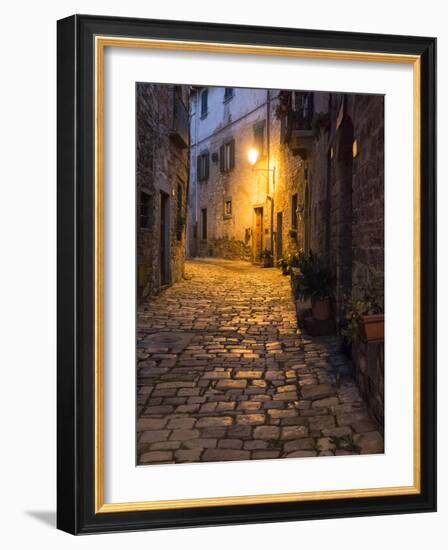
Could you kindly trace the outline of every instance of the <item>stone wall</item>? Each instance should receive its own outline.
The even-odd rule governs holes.
[[[384,274],[384,97],[377,95],[357,95],[352,106],[351,112],[354,123],[354,138],[357,143],[357,153],[353,161],[353,193],[352,197],[353,213],[352,229],[353,239],[352,273],[354,294],[360,294],[363,288],[372,283],[372,277],[382,281]]]
[[[384,427],[384,342],[372,343],[374,342],[367,342],[361,339],[357,339],[353,346],[352,353],[354,377],[369,410],[373,416],[378,422],[380,427]]]
[[[336,279],[335,307],[337,311],[341,310],[343,294],[361,295],[363,290],[375,279],[381,280],[384,275],[384,101],[383,96],[350,94],[314,94],[322,96],[315,113],[315,137],[309,162],[311,186],[311,248],[316,252],[327,256],[332,264]]]
[[[189,92],[187,86],[177,86],[137,83],[136,90],[137,133],[136,191],[137,213],[137,295],[139,301],[152,294],[156,294],[164,284],[170,284],[180,280],[184,272],[185,246],[185,218],[187,213],[188,177],[189,156],[188,151],[188,112]],[[166,200],[167,249],[166,280],[162,278],[161,253],[162,200]],[[182,126],[186,122],[187,138],[185,144],[185,131],[182,138]],[[182,119],[181,115],[187,115],[187,119]]]

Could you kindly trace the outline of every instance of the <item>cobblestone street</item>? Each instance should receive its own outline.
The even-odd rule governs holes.
[[[313,338],[302,336],[297,326],[289,279],[273,268],[264,269],[244,262],[213,259],[186,261],[186,279],[163,291],[157,298],[148,301],[139,309],[137,354],[138,428],[137,456],[138,464],[284,458],[383,452],[383,439],[375,423],[369,416],[353,381],[347,359],[338,352],[338,340],[334,337]]]

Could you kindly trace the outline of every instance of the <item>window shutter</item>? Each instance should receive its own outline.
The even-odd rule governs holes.
[[[225,149],[224,145],[221,145],[220,148],[220,154],[219,152],[220,160],[220,171],[223,172],[224,172],[224,165],[225,167],[224,161]]]
[[[230,143],[230,164],[229,168],[232,169],[234,168],[235,164],[235,140],[232,140]]]
[[[201,180],[201,157],[199,154],[197,157],[197,180]]]
[[[208,152],[207,152],[205,156],[205,170],[204,179],[208,179],[209,175],[209,164],[210,156]]]

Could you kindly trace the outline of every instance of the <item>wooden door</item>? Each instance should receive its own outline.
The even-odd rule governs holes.
[[[253,243],[253,257],[255,263],[261,263],[261,253],[263,249],[263,208],[259,207],[254,209],[254,220]]]

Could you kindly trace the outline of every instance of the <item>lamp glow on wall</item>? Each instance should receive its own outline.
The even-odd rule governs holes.
[[[259,155],[258,149],[251,147],[248,152],[248,157],[249,163],[253,166],[255,165],[258,159]]]

